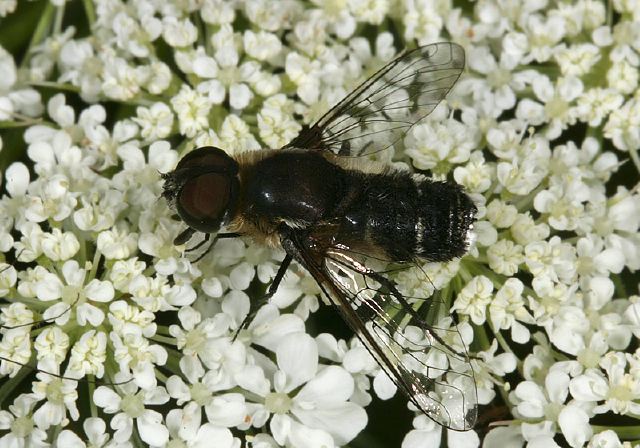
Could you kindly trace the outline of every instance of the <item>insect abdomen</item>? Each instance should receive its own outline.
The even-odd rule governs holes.
[[[407,173],[375,174],[353,173],[352,189],[347,196],[349,204],[344,212],[336,240],[348,246],[355,243],[357,247],[375,246],[395,261],[409,261],[418,257],[432,261],[446,261],[463,255],[468,247],[468,241],[476,210],[475,205],[457,184],[432,181],[426,178],[415,178]]]
[[[432,181],[427,179],[418,182],[419,198],[418,214],[420,219],[420,228],[418,232],[417,255],[431,261],[445,261],[464,255],[468,249],[470,237],[477,209],[470,197],[463,190],[459,185],[453,183]]]

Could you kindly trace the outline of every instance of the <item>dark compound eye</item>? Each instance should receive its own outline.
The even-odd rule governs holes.
[[[207,146],[195,149],[180,160],[176,169],[177,170],[192,168],[199,168],[208,169],[211,171],[226,172],[232,174],[236,174],[238,171],[238,163],[225,152],[219,148]]]
[[[217,231],[223,219],[229,205],[231,192],[230,183],[231,179],[227,175],[221,174],[204,174],[186,182],[181,190],[178,202],[178,210],[184,221],[191,227],[197,230],[208,233]]]
[[[210,233],[218,231],[221,224],[230,214],[234,208],[238,187],[238,181],[237,177],[238,167],[237,162],[220,149],[212,147],[203,147],[192,151],[179,162],[176,172],[184,180],[177,199],[178,212],[185,223],[190,227],[201,232]]]

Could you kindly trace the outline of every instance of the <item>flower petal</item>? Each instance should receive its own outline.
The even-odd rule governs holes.
[[[93,396],[93,400],[95,404],[99,407],[103,408],[105,412],[111,414],[117,412],[120,408],[121,401],[121,397],[117,393],[111,389],[105,386],[99,386],[94,392]]]
[[[88,298],[94,301],[100,302],[104,303],[109,302],[114,298],[114,287],[110,281],[101,281],[97,279],[93,279],[85,288],[85,293]]]
[[[315,340],[310,336],[304,333],[291,333],[282,339],[276,351],[277,362],[279,367],[287,376],[287,383],[285,392],[291,391],[312,378],[316,373],[318,366],[318,350]]]
[[[142,440],[152,446],[162,446],[169,440],[169,432],[167,428],[163,423],[162,415],[158,412],[151,410],[145,410],[141,417],[136,419],[139,433]]]

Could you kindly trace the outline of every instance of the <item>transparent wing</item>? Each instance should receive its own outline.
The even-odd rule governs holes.
[[[465,55],[462,47],[449,41],[423,46],[401,54],[358,87],[309,128],[305,128],[287,147],[291,147],[329,150],[342,156],[357,157],[382,151],[395,145],[407,132],[412,126],[431,113],[457,81],[465,65]]]
[[[330,248],[322,255],[312,249],[305,249],[303,244],[297,243],[303,265],[314,277],[323,291],[334,303],[344,319],[349,324],[372,355],[391,379],[423,413],[441,425],[454,430],[469,430],[474,426],[477,415],[477,393],[474,375],[462,336],[449,316],[442,316],[438,301],[429,298],[403,295],[392,278],[392,272],[372,269],[366,265],[376,261],[353,255],[344,249]]]

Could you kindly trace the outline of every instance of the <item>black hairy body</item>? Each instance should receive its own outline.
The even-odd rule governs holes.
[[[363,171],[340,163],[340,159],[328,157],[324,152],[285,150],[271,153],[260,160],[241,164],[240,175],[242,182],[237,213],[229,227],[237,233],[247,233],[246,224],[250,223],[255,230],[248,234],[262,233],[261,237],[270,240],[282,225],[301,230],[309,229],[315,239],[331,245],[340,245],[362,253],[373,254],[390,261],[401,262],[422,258],[431,261],[445,261],[463,255],[467,250],[469,233],[476,210],[472,201],[457,184],[436,181],[409,172],[384,168],[379,172],[367,172],[368,166]]]

